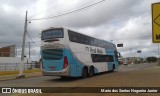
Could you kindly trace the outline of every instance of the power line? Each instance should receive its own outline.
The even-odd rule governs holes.
[[[36,43],[41,41],[37,41],[33,40],[31,36],[28,31],[26,32],[29,38],[32,42],[33,43],[37,45],[38,46],[41,44]],[[29,44],[31,43],[29,42],[28,42]],[[28,27],[28,29],[29,29],[29,28]]]
[[[61,2],[56,5],[50,7],[44,10],[43,10],[40,12],[36,14],[30,16],[27,18],[32,18],[40,14],[44,14],[48,12],[48,10],[50,10],[52,8],[56,7],[57,8],[59,6],[64,4],[64,3],[69,1],[70,0],[66,0],[62,2]]]
[[[36,43],[32,38],[28,32],[27,30],[27,34],[29,38],[30,38],[32,42],[36,44],[38,46],[40,45]]]
[[[67,10],[57,10],[58,8],[57,7],[53,10],[49,10],[48,13],[46,14],[44,16],[48,17],[47,16],[52,16],[52,14],[58,15],[58,14],[66,13],[69,12],[73,10],[73,6],[72,5],[65,5],[63,7],[59,7]],[[81,1],[81,3],[78,3],[78,6],[75,8],[78,9],[98,1],[97,0],[88,0],[88,2],[85,1],[85,2],[83,2]],[[48,20],[43,20],[43,22],[41,23],[48,22]],[[66,8],[63,8],[65,6]],[[83,13],[83,14],[86,14],[86,13]],[[33,19],[33,18],[30,18],[30,19]],[[69,4],[71,4],[70,2]],[[70,6],[72,6],[71,8]],[[49,12],[49,11],[51,11],[51,12]],[[42,17],[39,17],[42,18]],[[56,22],[56,21],[53,21]],[[68,9],[68,8],[70,8]],[[49,14],[49,13],[51,13]],[[55,11],[54,11],[55,10]],[[52,11],[53,11],[53,12]],[[48,14],[48,15],[47,15]],[[51,23],[51,22],[50,23]]]
[[[56,14],[69,13],[67,12],[73,11],[73,8],[71,7],[70,6],[69,4],[67,8],[63,8],[68,10],[57,10],[53,12],[56,12]],[[97,0],[93,1],[94,0],[88,0],[88,2],[85,1],[85,2],[78,4],[78,5],[76,9],[79,9],[92,3],[96,1]],[[69,6],[69,10],[68,8]]]
[[[146,37],[144,38],[149,37],[151,36],[149,35],[147,36],[141,36],[129,38],[126,38],[114,39],[114,41],[122,40],[126,39],[130,39],[141,38]]]
[[[1,43],[24,43],[22,42],[0,42]],[[35,41],[38,42],[42,42],[40,41]],[[31,42],[29,43],[33,43],[35,42]],[[30,42],[25,42],[28,43]]]
[[[54,18],[66,15],[76,12],[83,10],[96,5],[102,2],[103,2],[107,0],[102,0],[97,2],[96,2],[87,6],[81,8],[68,12],[57,15],[53,16],[47,17],[36,19],[30,19],[30,21],[37,20],[41,20]]]

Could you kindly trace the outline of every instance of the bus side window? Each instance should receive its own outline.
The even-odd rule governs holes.
[[[115,60],[118,61],[118,53],[119,52],[115,51],[114,50]]]
[[[82,40],[80,34],[75,34],[76,39],[77,38],[76,42],[78,43],[82,43]]]
[[[113,57],[112,55],[106,55],[106,62],[114,62]]]

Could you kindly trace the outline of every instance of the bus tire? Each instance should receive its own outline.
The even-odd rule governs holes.
[[[94,74],[94,67],[92,65],[89,70],[89,77],[92,77]]]
[[[115,69],[115,64],[113,64],[111,72],[112,70],[112,73]]]
[[[59,76],[63,79],[67,77],[65,76]]]
[[[82,71],[82,79],[86,78],[88,75],[88,71],[87,67],[84,67]]]
[[[67,76],[60,76],[62,80],[63,79],[67,79]]]

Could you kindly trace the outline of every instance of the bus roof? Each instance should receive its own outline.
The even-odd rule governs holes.
[[[53,26],[55,27],[51,27],[44,29],[43,30],[43,31],[46,30],[58,28],[66,29],[72,31],[76,33],[82,34],[92,38],[98,39],[106,42],[109,44],[111,44],[115,46],[116,48],[116,45],[115,44],[110,42],[103,39],[101,39],[91,36],[81,33],[77,31],[75,31],[71,29],[70,29],[67,27],[57,26]]]

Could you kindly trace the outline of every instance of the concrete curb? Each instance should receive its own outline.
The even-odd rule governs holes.
[[[40,72],[36,72],[32,73],[28,73],[24,74],[26,76],[23,78],[15,78],[19,75],[18,74],[8,75],[0,76],[0,81],[6,81],[11,80],[22,79],[34,77],[42,76],[42,73]]]

